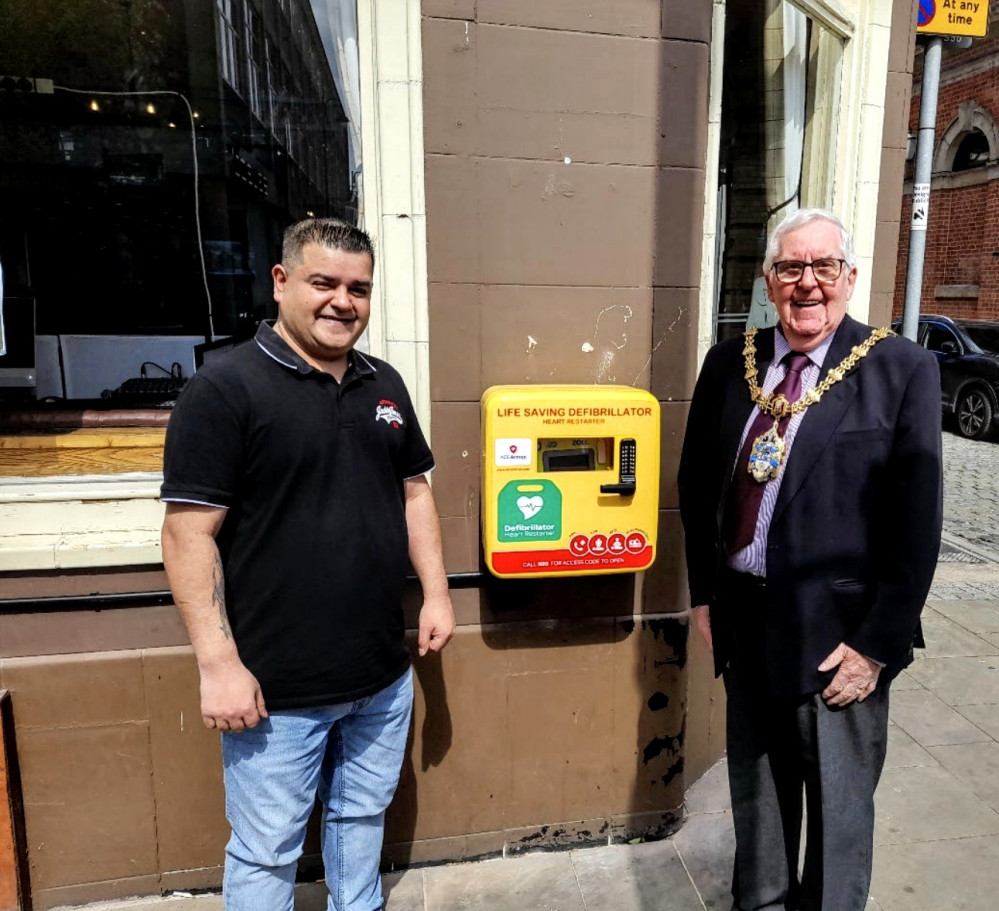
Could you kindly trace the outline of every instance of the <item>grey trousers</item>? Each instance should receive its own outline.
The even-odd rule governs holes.
[[[735,866],[733,880],[734,911],[863,911],[867,901],[872,865],[874,814],[873,796],[883,767],[886,750],[888,715],[888,685],[879,685],[866,700],[837,709],[828,707],[818,693],[795,702],[778,698],[765,684],[765,672],[746,673],[737,660],[724,674],[728,699],[727,732],[728,766],[736,840]],[[808,811],[804,866],[798,874],[804,804]]]

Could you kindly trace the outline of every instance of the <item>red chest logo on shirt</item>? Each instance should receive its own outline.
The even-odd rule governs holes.
[[[389,400],[382,399],[376,407],[375,420],[383,420],[392,427],[397,429],[404,423],[397,404]]]

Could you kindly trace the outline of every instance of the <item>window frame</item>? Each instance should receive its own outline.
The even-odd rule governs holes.
[[[933,353],[942,355],[947,354],[938,347],[930,347],[931,336],[935,331],[947,336],[940,341],[948,341],[952,340],[957,343],[959,356],[965,354],[965,347],[959,335],[949,326],[943,323],[932,321],[927,321],[921,341],[922,346],[927,350]]]

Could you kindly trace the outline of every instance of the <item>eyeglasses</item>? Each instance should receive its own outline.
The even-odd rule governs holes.
[[[785,284],[790,284],[799,282],[803,276],[805,268],[810,267],[816,281],[822,283],[833,283],[839,278],[846,263],[844,259],[828,258],[822,258],[812,262],[792,261],[785,261],[775,262],[772,267],[774,273],[778,281]]]

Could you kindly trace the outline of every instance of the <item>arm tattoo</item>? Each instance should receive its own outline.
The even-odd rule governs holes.
[[[232,640],[232,633],[226,610],[224,574],[220,555],[216,554],[213,569],[212,603],[217,607],[219,614],[220,629],[226,639]]]

